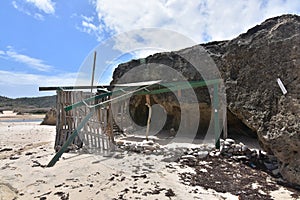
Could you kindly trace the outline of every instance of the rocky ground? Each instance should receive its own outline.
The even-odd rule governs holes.
[[[104,155],[89,154],[83,150],[63,154],[62,158],[52,168],[44,168],[54,155],[55,126],[42,126],[37,122],[9,122],[0,120],[0,199],[39,199],[43,200],[48,199],[279,199],[300,199],[300,190],[294,185],[287,185],[276,172],[278,165],[273,158],[255,149],[250,149],[245,145],[230,139],[222,141],[223,146],[221,150],[213,150],[209,144],[203,145],[193,145],[183,146],[179,144],[161,145],[154,139],[150,140],[132,141],[127,140],[119,141],[117,151],[109,152]]]
[[[220,150],[216,149],[212,150],[205,145],[197,146],[190,148],[182,148],[169,149],[161,148],[158,143],[154,143],[152,140],[139,143],[128,143],[130,142],[121,143],[120,148],[139,153],[148,154],[151,152],[157,155],[165,155],[163,161],[170,162],[177,162],[181,168],[188,166],[194,169],[190,172],[179,173],[181,183],[190,186],[200,186],[206,189],[212,189],[218,192],[230,193],[237,196],[240,199],[274,199],[274,195],[281,195],[280,187],[284,186],[292,198],[296,199],[300,198],[300,185],[291,184],[284,180],[279,173],[279,163],[275,156],[269,155],[258,149],[251,149],[246,145],[240,142],[236,144],[235,140],[229,138],[225,140],[221,140],[221,146]],[[166,167],[175,169],[174,165],[170,164]],[[196,188],[189,193],[197,193],[198,188]]]

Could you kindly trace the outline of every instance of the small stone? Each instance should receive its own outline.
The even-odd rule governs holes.
[[[243,160],[242,161],[248,160],[250,159],[246,156],[235,156],[232,158],[239,161]]]
[[[153,146],[146,144],[145,143],[142,147],[146,150],[150,151],[154,151],[156,148]]]
[[[214,157],[215,155],[215,153],[214,152],[210,152],[209,155],[209,156]]]
[[[235,146],[233,150],[235,154],[238,154],[241,150],[241,148],[236,146],[236,148]]]
[[[279,168],[272,170],[272,174],[276,176],[280,174],[280,172]]]
[[[189,150],[187,154],[189,155],[193,155],[194,153],[193,149],[192,151],[191,149],[190,152]]]
[[[141,144],[137,144],[139,145],[134,145],[134,147],[133,151],[139,152],[143,151],[144,148],[143,147]]]
[[[223,145],[225,146],[221,146],[220,148],[220,152],[223,153],[228,151],[229,150],[229,146]]]
[[[277,166],[273,165],[273,164],[268,162],[264,162],[265,167],[269,170],[273,170],[277,168]]]
[[[197,154],[198,158],[202,159],[203,158],[207,157],[208,153],[208,151],[199,151]]]
[[[221,153],[220,152],[216,152],[215,155],[216,157],[220,156]]]
[[[150,150],[146,150],[143,152],[147,155],[149,155],[153,153],[154,152]]]
[[[241,146],[244,146],[245,144],[241,142],[239,142],[240,147]]]
[[[248,146],[244,145],[243,145],[241,149],[243,153],[244,152],[248,152],[249,150]]]
[[[142,143],[145,144],[150,145],[154,145],[155,144],[153,140],[143,140]]]
[[[204,169],[202,168],[198,171],[205,173],[209,172],[206,170],[208,169]]]
[[[256,150],[252,150],[251,155],[251,157],[257,157],[257,151]]]
[[[228,138],[224,141],[229,143],[231,144],[234,144],[236,142],[233,140],[234,139]]]
[[[231,148],[226,152],[231,153],[235,152],[233,151],[235,150]]]
[[[119,146],[124,145],[124,141],[123,141],[120,140],[116,142],[117,143],[115,144]]]
[[[185,155],[181,157],[182,159],[195,160],[196,160],[196,157],[192,155]]]
[[[241,150],[242,146],[243,145],[237,144],[235,144],[234,147],[240,150]]]

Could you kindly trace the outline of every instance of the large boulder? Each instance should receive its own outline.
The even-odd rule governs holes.
[[[300,184],[300,88],[300,17],[296,15],[283,15],[283,16],[271,18],[249,30],[245,33],[230,41],[213,42],[202,45],[211,56],[218,68],[224,81],[226,88],[228,116],[228,120],[237,120],[257,134],[260,143],[263,149],[277,157],[281,164],[281,173],[286,179],[292,183]],[[178,57],[177,53],[170,52],[168,53],[159,53],[148,57],[142,61],[145,62],[162,63],[171,67],[183,74],[189,80],[201,80],[201,76],[195,73],[190,68],[189,64],[183,58]],[[163,105],[168,112],[169,121],[175,129],[180,111],[176,102],[172,96],[157,95],[152,97],[152,101]],[[139,66],[141,62],[135,60],[130,62],[119,65],[114,72],[112,84],[117,82],[126,72],[135,67]],[[201,89],[195,92],[201,94],[200,101],[206,103],[206,108],[209,108],[211,105],[207,90]],[[134,119],[135,114],[137,109],[145,113],[147,109],[140,109],[139,102],[146,103],[142,100],[134,99],[133,104],[133,111],[131,114]],[[196,47],[192,47],[186,49],[180,51],[195,57]],[[277,82],[278,77],[282,81],[287,90],[287,94],[283,94]],[[202,109],[204,113],[201,115],[210,118],[210,109]],[[229,124],[238,124],[234,122]],[[169,101],[169,105],[165,104]]]
[[[57,121],[56,113],[56,109],[51,108],[46,114],[41,124],[42,125],[56,125],[56,119]]]
[[[289,182],[300,184],[300,78],[300,17],[295,15],[284,15],[282,16],[269,19],[236,38],[226,44],[225,53],[220,57],[215,59],[219,59],[218,66],[223,75],[227,89],[226,93],[227,97],[228,109],[249,127],[256,131],[260,142],[263,149],[270,153],[275,155],[281,162],[281,173]],[[287,94],[284,95],[277,82],[277,78],[280,78],[287,90]]]

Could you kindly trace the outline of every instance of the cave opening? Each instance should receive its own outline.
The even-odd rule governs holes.
[[[232,138],[238,138],[243,136],[246,137],[257,139],[257,132],[248,127],[244,122],[235,115],[228,109],[227,110],[227,120],[228,136]]]
[[[242,142],[246,144],[250,143],[252,147],[259,148],[257,137],[257,133],[250,128],[240,119],[235,115],[227,108],[227,131],[228,137],[233,139],[239,142]],[[160,99],[164,99],[166,97],[157,95],[155,98],[151,97],[151,104],[158,104],[163,107],[167,114],[166,122],[163,126],[162,130],[157,134],[158,137],[162,136],[166,136],[166,134],[172,134],[170,130],[172,129],[177,131],[179,126],[183,121],[180,116],[182,109],[179,104],[175,96],[171,98],[169,93],[168,95],[169,101],[165,101],[165,103],[156,102]],[[147,126],[147,120],[149,112],[146,102],[145,96],[137,95],[131,97],[129,107],[130,115],[132,119],[137,125],[145,127]],[[200,119],[198,129],[195,140],[203,140],[208,129],[211,118],[211,106],[206,103],[199,103],[200,113]],[[221,138],[223,137],[221,134]]]

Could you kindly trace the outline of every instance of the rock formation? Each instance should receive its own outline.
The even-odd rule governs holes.
[[[300,72],[300,16],[294,15],[283,15],[283,16],[271,18],[249,30],[245,33],[230,41],[213,42],[202,45],[211,56],[220,71],[226,87],[227,103],[227,109],[232,116],[229,119],[229,130],[230,128],[230,119],[238,119],[246,126],[257,134],[260,143],[263,149],[269,153],[275,155],[281,164],[280,171],[284,178],[293,183],[300,184]],[[145,63],[162,63],[171,67],[178,71],[190,80],[194,80],[201,79],[201,77],[189,70],[189,64],[184,59],[180,58],[176,52],[170,52],[168,53],[160,53],[150,56],[145,59]],[[174,100],[174,96],[162,96],[152,96],[152,101],[164,105],[168,113],[169,121],[175,129],[179,120],[176,120],[180,109]],[[129,70],[140,65],[140,61],[135,60],[119,65],[114,72],[112,84],[114,83]],[[201,89],[195,93],[202,93],[201,102],[204,102],[206,107],[210,109],[210,103],[207,90]],[[136,109],[141,110],[141,99],[135,99],[131,111],[133,118],[137,112]],[[287,94],[283,94],[277,82],[277,78],[280,78],[287,90]],[[187,54],[194,55],[195,46],[184,50]],[[204,131],[206,122],[202,122]]]
[[[300,25],[300,16],[284,15],[284,16],[272,18],[251,29],[246,33],[227,43],[225,49],[225,53],[220,58],[219,68],[223,73],[223,77],[226,82],[228,109],[242,120],[247,126],[256,131],[262,146],[267,152],[273,154],[282,162],[281,169],[281,174],[291,182],[300,184],[300,87]],[[284,96],[277,83],[276,78],[280,78],[284,84],[288,92]],[[232,85],[233,80],[237,83]]]
[[[41,125],[56,125],[56,109],[51,109],[46,113],[45,117],[42,122]]]

